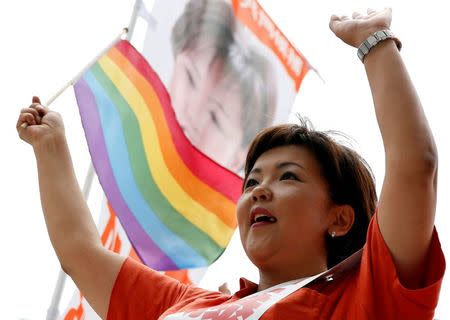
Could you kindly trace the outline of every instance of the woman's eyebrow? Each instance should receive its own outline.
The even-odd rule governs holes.
[[[300,164],[295,162],[287,161],[286,162],[282,162],[276,165],[275,168],[277,169],[281,169],[288,166],[296,166],[302,169],[303,170],[307,170]],[[257,168],[253,168],[249,173],[249,175],[253,173],[255,173],[257,174],[262,172],[262,169],[258,167]]]
[[[276,165],[277,170],[278,169],[281,169],[288,166],[296,166],[302,169],[303,170],[305,170],[304,166],[301,165],[301,164],[294,162],[286,161],[288,162],[283,162]]]
[[[249,173],[248,175],[256,173],[257,174],[262,172],[262,169],[260,168],[253,168]]]

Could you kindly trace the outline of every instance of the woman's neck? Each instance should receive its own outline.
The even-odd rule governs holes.
[[[326,264],[324,265],[307,268],[283,268],[271,270],[267,269],[259,269],[260,279],[258,287],[258,292],[285,282],[308,277],[313,276],[327,270]]]

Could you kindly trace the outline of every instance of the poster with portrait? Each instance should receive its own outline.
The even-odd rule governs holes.
[[[248,145],[259,130],[270,125],[287,121],[297,93],[304,77],[310,68],[308,62],[284,35],[256,0],[156,0],[152,10],[154,25],[147,31],[142,53],[159,75],[169,92],[177,118],[191,142],[203,152],[217,162],[239,174],[242,170]]]

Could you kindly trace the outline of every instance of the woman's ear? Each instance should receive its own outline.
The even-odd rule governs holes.
[[[333,237],[338,237],[346,235],[349,231],[353,225],[355,218],[355,213],[353,208],[349,205],[335,205],[331,214],[331,220],[329,224],[328,233]]]

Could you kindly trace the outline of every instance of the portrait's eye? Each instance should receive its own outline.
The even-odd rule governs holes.
[[[247,189],[254,186],[258,184],[258,181],[255,179],[251,178],[247,180],[245,184],[244,189]]]
[[[191,73],[188,68],[186,68],[186,72],[188,79],[189,83],[191,86],[191,87],[195,88],[196,86],[195,82]]]
[[[300,180],[297,176],[297,175],[292,172],[288,171],[285,172],[281,175],[280,180],[296,180],[300,181]]]
[[[215,126],[219,129],[222,129],[216,113],[215,111],[210,111],[210,116],[211,120]]]

